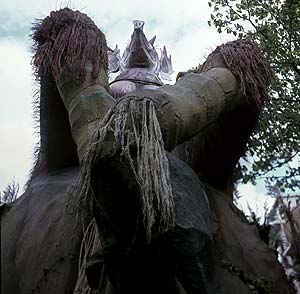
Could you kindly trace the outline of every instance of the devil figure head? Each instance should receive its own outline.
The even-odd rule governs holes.
[[[111,91],[114,97],[118,98],[128,93],[141,88],[156,88],[162,85],[163,83],[161,79],[172,81],[170,76],[173,72],[171,58],[171,56],[168,57],[166,48],[164,45],[160,58],[154,46],[156,36],[148,41],[143,31],[144,21],[134,20],[133,22],[134,26],[134,30],[131,36],[131,39],[121,58],[120,55],[120,50],[116,45],[116,49],[108,51],[109,67],[109,72],[120,73],[111,83]]]

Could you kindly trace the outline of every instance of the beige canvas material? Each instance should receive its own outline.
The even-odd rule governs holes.
[[[217,118],[223,111],[227,111],[237,106],[241,99],[240,95],[238,95],[238,83],[236,79],[229,69],[225,67],[215,67],[201,73],[191,73],[186,75],[173,85],[166,85],[154,90],[141,90],[131,93],[126,96],[136,97],[136,99],[149,98],[154,102],[166,150],[170,151],[183,142],[189,140]],[[87,76],[86,80],[80,83],[69,75],[65,74],[61,74],[56,80],[59,91],[68,112],[73,137],[77,145],[78,153],[81,162],[87,149],[93,130],[96,126],[98,120],[102,120],[110,108],[115,104],[115,100],[108,93],[106,89],[107,85],[107,77],[105,72],[101,71],[99,77],[92,83],[91,76],[92,67],[89,62],[86,67]],[[225,66],[220,55],[217,55],[213,65],[220,66]],[[107,148],[106,154],[112,146]]]
[[[235,107],[241,102],[241,98],[238,94],[238,82],[228,68],[212,68],[206,72],[199,74],[188,74],[178,81],[174,86],[166,85],[154,90],[141,90],[130,94],[130,96],[135,96],[137,100],[146,97],[151,98],[155,103],[157,115],[160,125],[166,150],[170,151],[183,142],[193,137],[215,120],[222,112],[227,111]]]
[[[87,147],[96,122],[102,119],[109,109],[115,102],[113,98],[107,93],[107,75],[102,69],[96,81],[92,81],[91,76],[92,68],[91,64],[86,65],[87,76],[86,80],[79,82],[67,74],[62,74],[56,79],[56,83],[65,106],[68,112],[72,135],[77,146],[77,150],[80,162],[82,162],[84,156],[87,150]]]

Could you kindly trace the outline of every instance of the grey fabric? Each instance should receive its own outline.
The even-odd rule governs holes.
[[[76,169],[58,170],[54,173],[35,177],[29,190],[14,202],[11,209],[4,213],[1,219],[1,293],[10,294],[30,294],[34,293],[47,294],[65,294],[72,293],[76,283],[79,249],[82,235],[75,236],[73,230],[76,223],[76,219],[69,218],[70,223],[69,230],[58,244],[57,241],[61,235],[64,222],[64,205],[68,196],[67,192],[75,183],[79,171]],[[250,294],[250,290],[237,274],[224,267],[224,261],[237,266],[247,275],[270,278],[273,282],[272,294],[295,293],[287,281],[273,251],[261,240],[255,227],[249,225],[238,213],[232,205],[230,197],[212,188],[204,187],[210,201],[213,218],[213,227],[215,246],[216,279],[217,293]],[[188,184],[196,180],[188,180],[189,174],[189,169],[183,170],[179,160],[174,161],[170,160],[170,168],[172,177],[183,180],[175,184],[172,180],[172,185],[180,188],[175,200],[178,207],[178,198],[182,197],[185,189],[189,188]],[[201,189],[196,188],[202,196],[195,207],[206,206],[206,201]],[[198,216],[194,218],[204,222],[208,217],[202,210],[202,217]],[[177,221],[187,227],[187,223],[179,217]],[[51,257],[52,250],[57,244],[55,254]],[[204,186],[198,182],[196,186]],[[173,171],[178,166],[179,170]],[[193,217],[187,216],[193,221]]]
[[[82,236],[80,230],[74,230],[76,224],[76,220],[75,216],[66,216],[64,212],[68,191],[75,182],[78,174],[78,168],[60,170],[52,174],[42,175],[34,178],[30,186],[24,194],[14,202],[12,208],[1,217],[1,293],[9,294],[56,293],[72,293],[77,277],[77,267],[79,254],[80,244]]]
[[[191,168],[189,167],[183,162],[171,154],[168,154],[171,182],[175,203],[175,207],[176,225],[186,229],[194,229],[208,236],[212,241],[211,215],[207,196],[205,191],[198,178]]]

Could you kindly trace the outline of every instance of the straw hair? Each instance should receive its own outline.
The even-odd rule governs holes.
[[[87,259],[101,248],[100,240],[98,234],[97,227],[94,217],[86,227],[84,225],[85,221],[81,221],[83,226],[82,230],[84,233],[80,248],[78,268],[78,274],[76,284],[74,289],[73,294],[79,294],[92,293],[92,292],[88,283],[87,277],[85,273],[85,267]],[[103,272],[99,272],[98,274],[101,280],[105,277]]]
[[[99,74],[100,68],[107,70],[108,65],[107,48],[106,42],[104,34],[100,31],[92,20],[85,14],[78,11],[74,11],[68,8],[65,8],[58,11],[51,12],[49,16],[42,20],[37,22],[33,27],[33,32],[32,36],[34,43],[33,48],[34,54],[32,62],[35,68],[35,73],[38,79],[50,73],[56,78],[63,72],[70,73],[75,79],[84,80],[86,76],[86,67],[87,61],[91,61],[93,66],[92,78],[96,79]],[[75,63],[79,68],[74,67]]]
[[[216,53],[221,53],[226,65],[238,80],[240,83],[240,91],[250,104],[255,105],[259,110],[263,102],[269,100],[268,89],[269,85],[274,79],[274,73],[267,60],[262,53],[256,43],[246,40],[236,40],[217,47],[208,57],[206,61],[200,69],[201,72],[208,70],[210,68],[210,64],[213,58]]]
[[[169,165],[165,150],[160,127],[158,122],[154,103],[150,98],[142,98],[138,99],[133,96],[129,96],[117,101],[104,118],[94,129],[89,146],[82,165],[77,189],[73,195],[72,200],[69,204],[69,207],[73,207],[77,211],[87,203],[92,205],[93,197],[93,192],[91,184],[91,170],[96,161],[107,159],[107,153],[102,151],[107,149],[107,134],[113,137],[113,144],[109,149],[109,157],[114,155],[126,161],[129,169],[133,172],[134,178],[139,188],[138,194],[142,210],[143,220],[147,235],[147,241],[150,242],[154,229],[156,233],[165,232],[173,227],[175,222],[174,209],[174,202],[170,180],[169,169]]]

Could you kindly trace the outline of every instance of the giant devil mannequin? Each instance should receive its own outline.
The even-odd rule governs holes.
[[[172,71],[171,60],[163,48],[160,60],[154,47],[154,39],[148,41],[143,32],[143,22],[136,21],[130,43],[121,59],[117,48],[113,51],[107,48],[104,35],[85,14],[65,8],[52,13],[36,26],[33,35],[35,50],[33,62],[42,87],[48,94],[55,86],[67,112],[72,137],[61,128],[55,128],[55,113],[52,120],[48,118],[48,135],[41,139],[41,150],[35,171],[49,170],[55,165],[67,165],[79,159],[81,171],[77,184],[71,193],[66,209],[66,214],[77,213],[85,226],[95,219],[102,248],[98,256],[98,273],[108,279],[104,286],[96,279],[89,278],[90,285],[95,288],[103,287],[107,293],[178,293],[183,290],[189,293],[214,293],[213,245],[208,202],[204,182],[221,189],[225,187],[252,131],[263,102],[267,99],[267,89],[272,77],[272,71],[256,45],[247,41],[230,42],[217,48],[199,69],[182,77],[173,85],[164,85],[159,77],[168,78]],[[110,87],[108,81],[108,63],[111,71],[121,71]],[[229,129],[241,119],[240,134],[233,136]],[[55,142],[60,134],[61,152],[57,151]],[[221,165],[216,169],[216,160]],[[183,161],[189,164],[193,170],[188,167]]]

